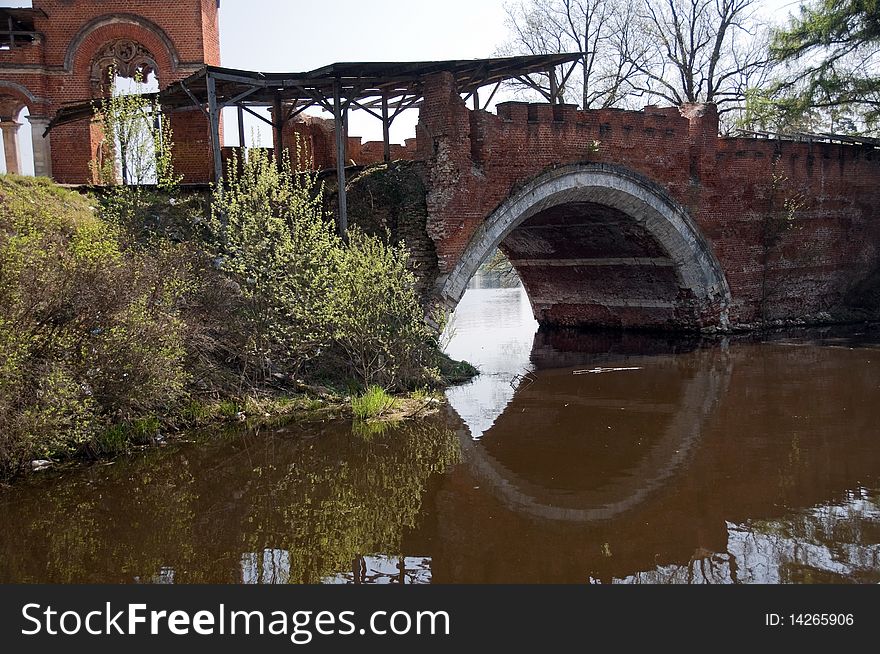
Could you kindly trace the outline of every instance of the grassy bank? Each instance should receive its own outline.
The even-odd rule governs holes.
[[[398,418],[425,410],[418,389],[434,389],[475,372],[466,364],[450,361],[439,351],[436,335],[425,326],[403,249],[353,230],[347,243],[335,236],[314,179],[254,155],[231,180],[223,195],[210,198],[118,188],[93,195],[76,194],[42,179],[0,175],[0,478],[8,478],[28,468],[32,460],[106,456],[160,440],[167,433],[222,421],[273,421],[353,416],[352,400],[374,385],[396,396]]]

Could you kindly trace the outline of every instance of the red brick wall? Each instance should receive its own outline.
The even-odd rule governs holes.
[[[34,9],[42,9],[46,16],[36,14],[35,26],[40,38],[35,44],[9,51],[0,51],[0,94],[11,93],[10,84],[24,86],[34,98],[26,101],[31,114],[51,117],[62,105],[90,99],[94,92],[91,82],[91,69],[96,53],[115,40],[124,38],[136,41],[148,50],[157,64],[157,76],[162,87],[186,77],[205,63],[219,64],[220,60],[217,0],[186,0],[177,2],[146,0],[33,0]],[[81,125],[57,130],[51,134],[53,174],[58,181],[72,183],[89,182],[86,154],[94,149],[85,134],[94,130]],[[207,134],[206,123],[190,112],[174,117],[178,140],[185,135],[194,139],[190,145],[181,144],[189,154],[183,166],[187,181],[204,181],[212,175],[210,149],[201,153],[202,161],[197,164],[194,146],[205,141]],[[184,114],[197,118],[192,125],[184,126]]]
[[[282,136],[285,147],[294,161],[296,147],[301,148],[300,157],[307,157],[308,161],[301,162],[301,165],[310,165],[317,170],[329,169],[334,168],[336,159],[335,134],[333,127],[333,121],[307,115],[303,115],[287,122],[284,127]]]
[[[719,138],[717,116],[712,105],[667,109],[577,111],[574,106],[518,103],[500,104],[495,115],[465,108],[449,75],[440,74],[427,80],[417,133],[419,158],[428,161],[428,231],[436,245],[441,272],[448,273],[458,262],[479,225],[518,187],[553,166],[583,162],[610,163],[634,171],[660,185],[688,211],[708,241],[725,272],[732,294],[731,321],[739,324],[811,317],[840,307],[846,292],[880,266],[880,151],[853,146]],[[767,226],[785,223],[786,205],[794,205],[794,220],[773,239],[767,240]],[[635,276],[628,290],[634,293],[652,280]],[[523,279],[529,289],[529,270]]]
[[[328,170],[336,168],[336,150],[334,120],[306,115],[301,115],[286,123],[283,132],[284,146],[293,154],[295,140],[298,136],[302,145],[311,153],[311,165],[317,170]],[[357,136],[349,136],[346,155],[349,164],[360,165],[368,165],[382,162],[384,158],[384,150],[382,141],[362,142],[362,138]],[[416,156],[416,139],[408,139],[405,145],[391,144],[391,160],[414,160]]]
[[[174,167],[176,172],[183,175],[183,182],[188,183],[213,182],[213,164],[209,124],[206,116],[196,107],[191,109],[176,111],[170,114],[173,146],[172,153]]]

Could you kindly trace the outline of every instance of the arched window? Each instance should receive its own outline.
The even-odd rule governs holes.
[[[97,158],[113,156],[115,179],[125,184],[137,184],[152,183],[156,182],[154,136],[159,116],[153,114],[150,102],[122,102],[118,100],[119,96],[142,95],[158,91],[159,85],[155,60],[152,54],[141,44],[129,39],[119,39],[108,44],[98,51],[92,66],[91,81],[95,97],[116,96],[117,101],[109,103],[114,109],[112,143],[105,142]],[[107,174],[104,169],[102,176],[106,182]]]
[[[2,137],[3,152],[0,158],[0,172],[33,175],[33,161],[30,129],[27,128],[29,112],[28,107],[18,99],[6,96],[0,98],[0,133]]]

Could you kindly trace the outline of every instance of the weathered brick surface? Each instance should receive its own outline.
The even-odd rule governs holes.
[[[286,123],[283,132],[284,147],[290,151],[292,157],[297,143],[310,155],[310,163],[316,170],[330,170],[336,168],[336,145],[334,120],[302,114]],[[359,136],[348,136],[346,158],[349,165],[368,165],[382,162],[384,158],[383,141],[371,141],[364,143]],[[390,144],[391,160],[414,160],[416,156],[416,139],[408,139],[404,145]]]
[[[146,50],[155,62],[157,78],[162,87],[186,77],[205,63],[220,64],[217,0],[187,0],[179,2],[159,2],[152,0],[34,0],[33,6],[46,14],[37,13],[34,26],[37,36],[36,42],[30,45],[0,52],[0,96],[16,97],[22,106],[27,106],[31,115],[51,117],[63,105],[90,99],[96,92],[93,76],[93,64],[107,46],[121,39],[133,41]],[[51,134],[53,175],[59,182],[78,183],[91,181],[88,162],[101,136],[94,128],[82,123],[60,128]],[[179,148],[187,153],[182,169],[186,181],[197,182],[210,180],[212,172],[210,151],[199,149],[208,137],[207,124],[196,113],[186,112],[174,117],[176,140],[193,139]]]
[[[717,113],[710,104],[667,109],[577,111],[575,107],[511,103],[500,104],[496,114],[466,109],[448,75],[440,74],[427,81],[418,129],[417,155],[428,163],[427,229],[436,246],[441,275],[451,273],[466,255],[481,224],[519,188],[553,167],[587,162],[617,166],[652,181],[688,212],[721,266],[730,288],[729,320],[734,324],[841,316],[847,294],[880,266],[880,151],[858,146],[718,137]],[[580,261],[647,256],[650,248],[634,253],[639,236],[626,217],[604,215],[599,207],[572,207],[566,215],[545,211],[512,231],[500,246],[511,256],[529,291],[537,317],[545,323],[641,326],[679,326],[683,323],[718,324],[719,315],[697,317],[681,312],[671,261],[652,251],[650,262]]]

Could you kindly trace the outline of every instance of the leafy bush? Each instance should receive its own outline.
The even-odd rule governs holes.
[[[333,332],[335,351],[346,376],[357,380],[365,386],[376,384],[389,388],[413,388],[435,379],[438,350],[436,335],[425,323],[423,310],[414,292],[415,279],[408,267],[408,253],[403,246],[392,246],[377,238],[354,229],[350,232],[348,246],[340,248],[332,301]]]
[[[149,251],[123,247],[118,228],[98,218],[86,198],[40,179],[0,176],[0,475],[11,474],[30,458],[87,449],[105,424],[135,419],[176,400],[183,394],[187,378],[184,368],[184,340],[178,305],[187,288],[185,260],[170,246]]]
[[[328,343],[327,323],[337,239],[322,218],[322,199],[320,190],[311,174],[294,174],[286,157],[281,168],[262,150],[251,150],[240,168],[234,158],[230,163],[227,188],[218,188],[214,197],[212,223],[220,248],[217,261],[220,268],[238,282],[243,301],[242,314],[247,336],[241,356],[242,375],[254,383],[263,383],[276,371],[295,376],[302,365],[317,355]]]
[[[0,478],[13,474],[30,460],[79,452],[95,455],[124,451],[131,442],[150,442],[159,426],[154,416],[195,418],[199,393],[220,404],[215,414],[239,417],[252,388],[259,393],[288,388],[308,378],[340,388],[353,385],[381,392],[436,384],[441,360],[436,336],[425,324],[404,248],[353,229],[344,241],[325,218],[322,187],[314,174],[294,170],[287,159],[280,168],[264,151],[255,151],[240,165],[232,161],[227,186],[215,189],[210,220],[201,219],[199,198],[177,199],[179,193],[115,186],[90,199],[44,180],[0,175]]]
[[[364,387],[375,384],[391,389],[421,385],[436,378],[437,344],[414,293],[414,278],[407,268],[406,250],[352,229],[346,242],[336,235],[323,213],[323,189],[314,174],[293,169],[287,157],[279,167],[264,150],[251,150],[242,163],[230,161],[226,187],[215,190],[212,223],[218,248],[217,265],[238,283],[244,302],[242,315],[248,340],[242,352],[241,372],[250,383],[262,383],[269,379],[307,374],[337,381],[352,379]]]

